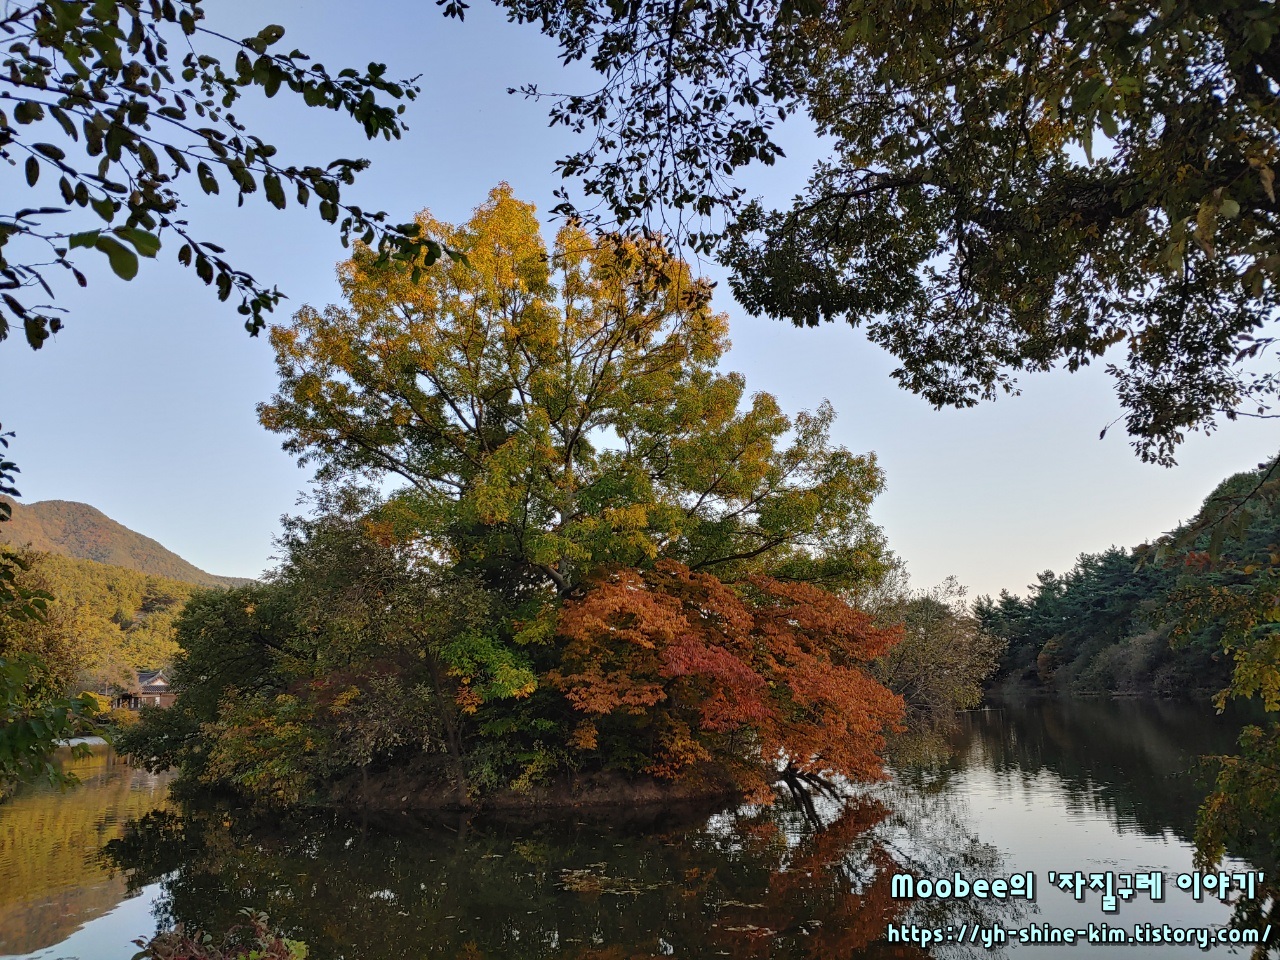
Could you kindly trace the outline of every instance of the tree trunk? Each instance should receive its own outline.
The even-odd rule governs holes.
[[[460,733],[458,726],[455,703],[446,696],[443,686],[439,664],[435,657],[428,654],[428,662],[433,686],[445,731],[446,746],[453,769],[454,777],[455,799],[459,806],[465,808],[471,806],[468,787]]]

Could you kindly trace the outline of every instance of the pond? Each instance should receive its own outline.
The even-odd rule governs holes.
[[[307,942],[316,958],[571,958],[611,960],[669,956],[815,958],[1013,954],[1020,936],[1061,937],[1063,930],[1220,927],[1232,911],[1211,892],[1196,900],[1175,879],[1193,873],[1191,844],[1197,807],[1204,794],[1196,757],[1231,751],[1238,725],[1200,705],[1145,701],[1033,701],[1007,703],[962,715],[941,760],[897,766],[894,780],[818,806],[820,829],[788,802],[765,808],[632,815],[603,822],[576,812],[542,822],[465,818],[315,818],[285,823],[232,810],[170,803],[165,778],[134,771],[99,747],[92,758],[70,763],[85,783],[66,793],[31,787],[0,808],[0,956],[126,960],[136,949],[131,942],[173,922],[225,929],[244,905],[264,910],[289,935]],[[1033,874],[1034,903],[1021,898],[909,899],[894,896],[893,875],[909,872],[919,878],[1001,879]],[[1141,889],[1104,911],[1101,891],[1067,892],[1050,881],[1049,874],[1162,875],[1162,902]],[[1116,946],[1038,943],[1030,957],[1114,956]],[[1151,957],[1202,955],[1195,943],[1155,949]],[[965,941],[922,950],[922,931]]]

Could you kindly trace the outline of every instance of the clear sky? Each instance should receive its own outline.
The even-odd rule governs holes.
[[[1023,395],[965,411],[937,411],[890,380],[893,359],[844,325],[805,330],[749,316],[732,301],[721,271],[704,264],[704,272],[720,281],[719,307],[730,312],[734,345],[725,366],[744,372],[750,389],[773,392],[790,412],[830,399],[838,413],[835,438],[854,451],[876,451],[888,485],[872,512],[919,587],[955,574],[975,592],[1024,591],[1039,570],[1068,568],[1080,552],[1143,542],[1191,515],[1220,478],[1266,459],[1280,446],[1280,428],[1268,421],[1226,424],[1220,432],[1185,443],[1173,470],[1141,464],[1118,427],[1099,441],[1098,432],[1120,412],[1102,369],[1026,378]],[[0,346],[0,422],[19,433],[9,454],[21,465],[24,500],[63,499],[87,502],[213,573],[254,577],[270,564],[273,537],[310,479],[257,423],[253,406],[271,395],[276,381],[268,343],[245,335],[239,317],[175,262],[176,247],[170,245],[129,284],[92,269],[88,290],[59,290],[68,328],[35,354],[16,336]],[[395,78],[421,74],[425,96],[408,108],[409,135],[398,143],[367,143],[355,125],[282,96],[236,111],[293,162],[308,163],[358,155],[374,160],[349,199],[404,219],[425,206],[444,219],[461,222],[499,180],[545,211],[559,182],[552,164],[573,145],[572,134],[547,126],[544,106],[505,94],[506,88],[532,81],[549,90],[583,89],[590,78],[558,66],[555,48],[531,29],[509,25],[491,8],[478,3],[459,24],[423,0],[374,0],[364,3],[215,0],[213,27],[244,36],[273,21],[287,26],[285,44],[301,48],[331,68],[384,61]],[[231,261],[288,294],[282,321],[302,302],[321,306],[337,297],[333,266],[344,255],[335,232],[310,210],[277,212],[260,200],[242,207],[201,197],[194,200],[188,216],[199,235],[227,247]],[[779,204],[798,191],[823,146],[801,125],[786,133],[789,160],[748,179],[751,190]],[[9,198],[25,190],[18,168],[0,170],[0,187]]]

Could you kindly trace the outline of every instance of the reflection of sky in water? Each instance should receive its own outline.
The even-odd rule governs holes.
[[[923,876],[948,876],[956,869],[970,879],[1033,871],[1038,900],[956,904],[916,903],[910,917],[926,925],[975,922],[1013,927],[1047,923],[1080,928],[1092,923],[1123,927],[1141,923],[1212,927],[1225,923],[1231,910],[1211,895],[1198,903],[1174,884],[1175,874],[1193,870],[1189,833],[1201,792],[1186,773],[1195,754],[1228,749],[1234,732],[1209,736],[1201,707],[1104,703],[1033,704],[967,715],[949,759],[856,792],[883,802],[892,812],[863,832],[850,832],[837,859],[855,892],[863,893],[875,882],[874,849],[885,849]],[[527,885],[536,860],[521,861],[521,846],[535,847],[547,838],[494,835],[470,853],[499,872],[433,875],[436,856],[452,855],[445,848],[424,850],[422,836],[407,835],[388,846],[316,836],[283,841],[263,875],[254,874],[256,855],[235,851],[243,838],[226,837],[220,867],[256,877],[281,913],[303,909],[319,888],[345,880],[357,915],[371,918],[388,909],[383,925],[405,920],[406,954],[428,952],[436,921],[418,879],[446,888],[507,876],[500,869],[524,870],[439,912],[485,913],[485,923],[512,923],[510,933],[524,946],[515,926],[554,933],[566,912],[601,910],[601,937],[611,929],[606,897],[593,900],[556,888],[559,866],[579,854],[669,888],[625,901],[634,926],[645,927],[648,910],[680,893],[679,870],[691,864],[746,876],[760,843],[738,832],[749,818],[719,813],[697,833],[703,853],[662,862],[661,849],[685,844],[674,835],[655,848],[627,836],[608,834],[572,853],[550,851],[550,888]],[[134,951],[131,941],[155,931],[155,917],[172,905],[172,876],[165,885],[148,881],[137,894],[121,901],[123,889],[85,915],[87,923],[50,924],[45,942],[61,941],[20,956],[49,960],[126,960]],[[116,823],[159,801],[141,796],[156,786],[119,770],[65,797],[46,794],[36,822],[59,823],[77,836],[116,835]],[[1112,914],[1102,912],[1099,891],[1086,891],[1083,903],[1048,883],[1048,870],[1129,873],[1157,870],[1165,874],[1165,901],[1153,904],[1141,890]],[[1197,947],[1164,945],[1136,948],[1080,944],[1011,947],[1002,953],[1051,960],[1061,957],[1189,957],[1203,954]],[[0,890],[10,890],[0,909],[23,910],[17,886],[3,887],[7,869],[17,879],[13,816],[37,816],[30,800],[0,811]],[[86,845],[83,877],[49,880],[50,890],[71,900],[103,881],[104,869]],[[808,831],[801,813],[787,813],[780,818],[785,861],[803,855]],[[677,945],[657,936],[642,954],[715,955],[725,942]],[[562,913],[541,925],[512,903],[533,891],[544,909]],[[376,851],[408,853],[419,864],[386,866]],[[302,889],[291,891],[280,882],[295,869],[311,875]],[[949,948],[938,955],[999,956],[1001,952]],[[834,804],[820,799],[817,806],[826,822],[838,818]],[[344,937],[358,936],[339,915],[328,915]],[[676,873],[643,872],[659,860]],[[739,904],[737,923],[751,918],[750,904]]]
[[[90,922],[58,944],[31,954],[20,955],[26,960],[69,960],[73,958],[111,956],[130,957],[136,950],[130,943],[135,939],[155,931],[156,924],[152,914],[154,905],[162,893],[160,884],[153,884],[144,888],[136,895],[124,900],[108,913]],[[12,957],[0,957],[0,960],[12,960]]]

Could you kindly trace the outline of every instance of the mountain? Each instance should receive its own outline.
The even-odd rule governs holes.
[[[206,587],[229,587],[251,583],[251,579],[219,576],[203,571],[155,541],[120,524],[90,505],[76,502],[52,500],[23,504],[4,498],[13,507],[10,522],[0,523],[0,541],[20,546],[29,544],[34,550],[121,567],[142,573]]]

